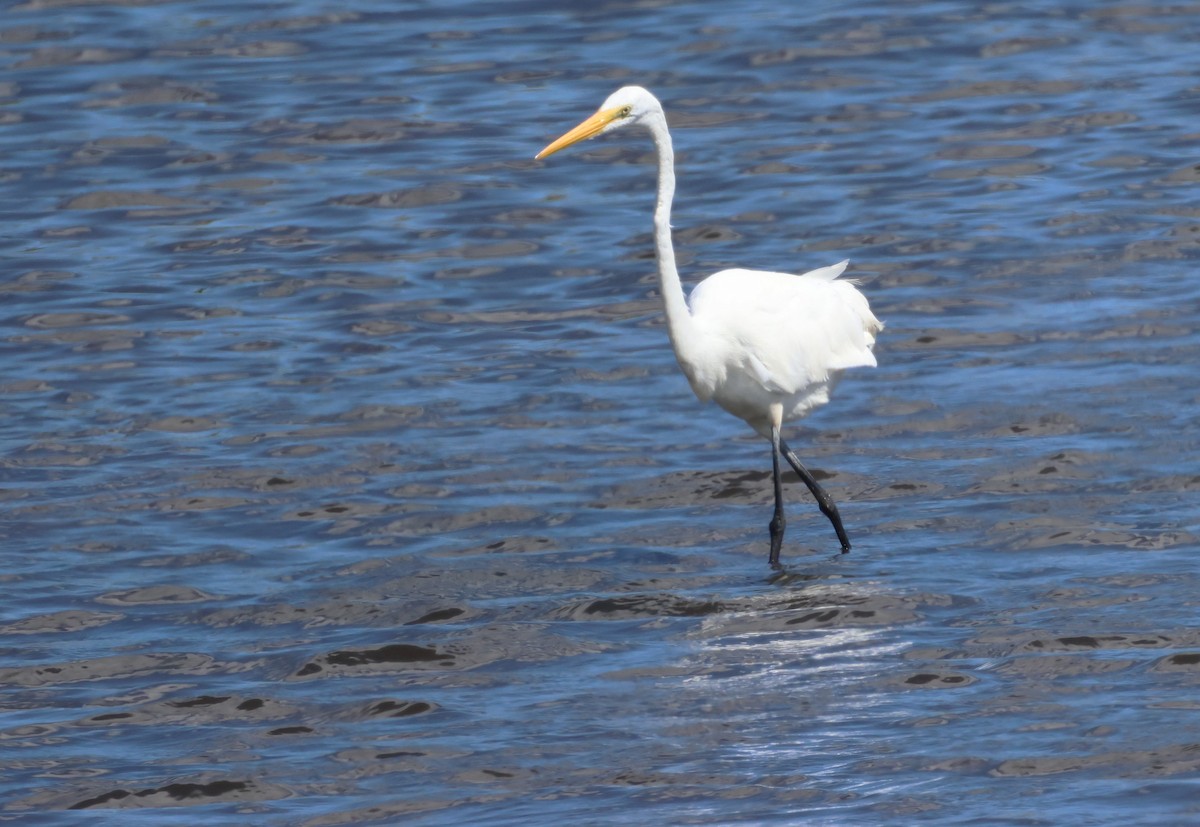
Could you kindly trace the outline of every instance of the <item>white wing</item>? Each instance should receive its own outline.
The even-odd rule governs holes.
[[[796,277],[797,278],[812,278],[820,280],[835,280],[845,271],[850,261],[847,259],[835,264],[813,270]]]
[[[722,383],[753,378],[766,391],[778,394],[802,394],[807,387],[826,384],[834,371],[877,364],[871,349],[882,325],[871,312],[867,302],[851,281],[836,278],[846,269],[846,261],[800,275],[738,269],[719,271],[695,287],[688,301],[693,316],[703,328],[711,348],[705,357],[715,363],[714,390]]]

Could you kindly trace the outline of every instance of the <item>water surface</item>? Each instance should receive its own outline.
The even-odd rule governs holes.
[[[1195,570],[1199,223],[1195,9],[1180,5],[888,3],[599,3],[571,10],[554,3],[140,4],[30,1],[9,6],[0,30],[3,212],[2,545],[0,820],[73,824],[72,808],[113,824],[500,824],[537,822],[719,824],[1159,824],[1194,820],[1200,647]],[[666,104],[679,159],[675,238],[685,282],[730,265],[801,271],[845,259],[886,326],[875,369],[845,376],[832,404],[790,430],[789,440],[839,502],[855,550],[842,557],[826,521],[793,479],[782,575],[768,570],[769,446],[714,407],[700,407],[677,370],[661,322],[650,239],[653,150],[636,135],[597,141],[538,163],[531,156],[625,82],[649,86]]]

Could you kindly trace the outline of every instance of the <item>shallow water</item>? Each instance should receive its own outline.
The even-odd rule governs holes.
[[[1196,7],[1107,3],[913,4],[600,3],[572,12],[555,3],[139,4],[30,1],[10,6],[0,27],[3,218],[3,613],[0,625],[0,820],[75,823],[62,809],[91,809],[98,823],[275,824],[740,823],[1171,824],[1196,819],[1200,669],[1196,491],[1200,198]],[[653,156],[644,138],[612,137],[536,163],[531,156],[625,82],[649,86],[666,103],[681,174],[674,224],[685,281],[728,265],[800,271],[846,258],[886,326],[875,369],[845,376],[832,404],[790,430],[790,440],[838,501],[856,548],[845,557],[803,487],[792,481],[783,574],[767,569],[768,446],[715,408],[700,408],[677,371],[660,319],[649,230]]]

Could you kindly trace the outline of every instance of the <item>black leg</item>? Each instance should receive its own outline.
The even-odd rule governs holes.
[[[842,547],[842,554],[850,551],[851,545],[842,523],[837,507],[833,500],[804,466],[783,440],[779,438],[779,447],[776,449],[777,453],[781,451],[800,478],[807,486],[815,498],[821,511],[830,521],[837,535]]]
[[[786,519],[784,514],[782,481],[780,466],[780,436],[778,428],[772,428],[772,446],[773,480],[775,503],[774,515],[769,525],[771,546],[770,547],[769,565],[774,569],[780,568],[779,557],[786,525]]]

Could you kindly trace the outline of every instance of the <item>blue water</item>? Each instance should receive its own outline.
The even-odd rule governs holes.
[[[1197,489],[1200,216],[1194,61],[1200,21],[1186,6],[1117,4],[623,3],[83,4],[31,1],[8,6],[0,31],[2,326],[0,526],[0,821],[76,824],[73,807],[98,824],[1180,824],[1197,819]],[[855,549],[846,556],[800,484],[790,485],[783,573],[768,569],[769,448],[740,423],[695,401],[676,367],[661,320],[650,237],[653,150],[639,135],[601,139],[537,163],[532,156],[626,82],[648,86],[665,102],[678,153],[676,244],[685,282],[730,265],[800,271],[845,259],[887,327],[877,344],[878,368],[847,374],[829,406],[789,431],[789,440],[838,501]]]

